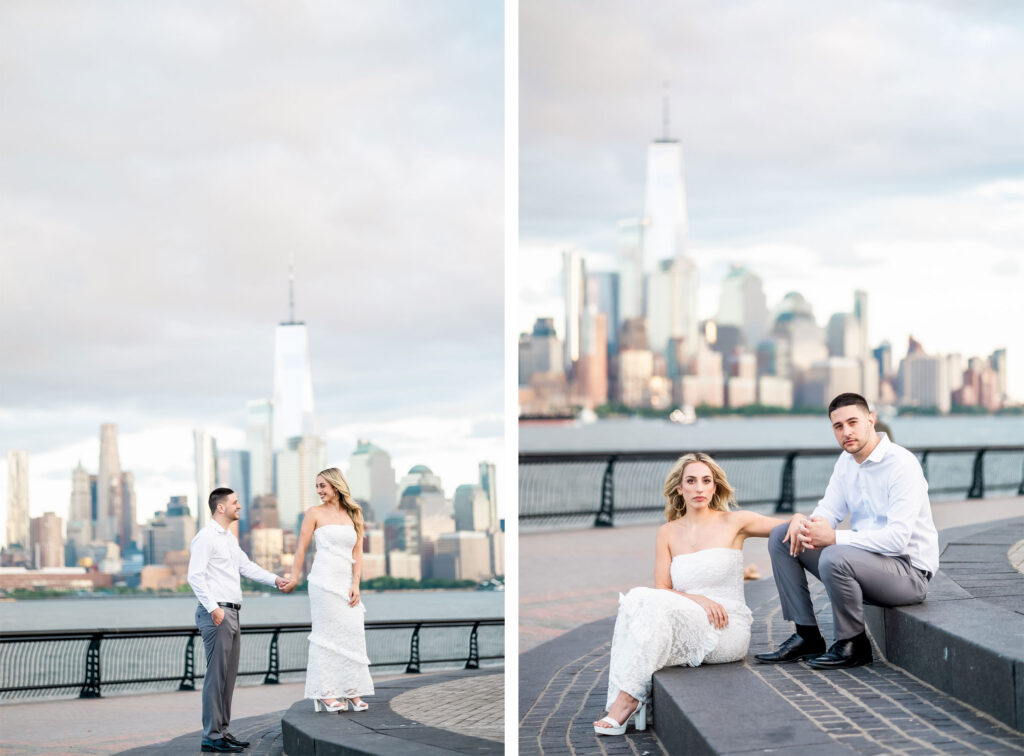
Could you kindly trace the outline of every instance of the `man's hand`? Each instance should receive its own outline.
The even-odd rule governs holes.
[[[225,614],[223,608],[218,606],[211,614],[211,617],[216,627],[220,625],[224,619]]]
[[[275,582],[276,587],[281,591],[285,591],[285,589],[289,582],[289,580],[283,577],[276,577]]]
[[[835,531],[826,519],[816,516],[807,521],[803,522],[800,529],[799,540],[806,549],[819,549],[836,544]]]
[[[796,557],[803,551],[804,545],[800,539],[800,535],[801,529],[808,520],[801,514],[796,514],[791,520],[786,535],[783,540],[784,543],[789,543],[791,556]]]
[[[292,592],[298,584],[297,580],[293,578],[291,579],[278,577],[276,581],[277,586],[280,591],[287,594]]]

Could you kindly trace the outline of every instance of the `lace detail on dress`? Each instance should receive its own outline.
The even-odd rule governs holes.
[[[309,641],[309,650],[305,688],[305,698],[349,698],[373,695],[374,689],[369,672],[369,660],[366,654],[364,622],[365,608],[361,602],[355,607],[348,606],[354,560],[351,555],[357,536],[352,526],[328,525],[314,530],[316,553],[308,581],[312,626]]]
[[[708,620],[705,610],[694,601],[671,591],[644,587],[635,588],[620,596],[619,609],[612,640],[607,709],[621,690],[642,701],[649,700],[653,672],[668,666],[728,662],[743,659],[749,646],[752,616],[744,601],[741,550],[726,548],[716,548],[675,556],[670,567],[674,590],[706,596],[721,604],[729,614],[729,625],[721,630],[715,629]]]

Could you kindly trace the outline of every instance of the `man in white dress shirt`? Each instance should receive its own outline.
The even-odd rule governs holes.
[[[846,392],[836,397],[828,407],[835,436],[843,451],[835,465],[825,493],[809,519],[797,514],[790,523],[777,526],[769,538],[769,550],[784,618],[795,623],[797,631],[774,652],[755,655],[761,663],[785,663],[803,659],[816,669],[836,669],[872,663],[871,645],[864,630],[863,600],[885,607],[921,603],[939,563],[938,537],[932,518],[926,478],[915,455],[875,430],[875,418],[863,396]],[[831,603],[834,620],[835,643],[827,651],[815,619],[805,569],[822,580]],[[849,515],[851,530],[834,530]]]
[[[203,738],[201,746],[203,752],[240,752],[250,744],[234,738],[228,731],[231,714],[231,702],[237,673],[240,647],[239,611],[242,601],[240,575],[282,589],[288,584],[286,580],[267,571],[252,562],[241,549],[229,526],[239,519],[240,506],[236,494],[229,488],[217,488],[208,496],[212,519],[191,541],[188,580],[199,602],[195,617],[204,642],[207,668],[203,686],[202,701]]]

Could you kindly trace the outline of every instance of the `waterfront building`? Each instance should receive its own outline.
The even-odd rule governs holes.
[[[585,285],[586,279],[585,266],[581,253],[576,250],[563,250],[562,256],[563,263],[562,274],[563,297],[565,308],[565,321],[563,351],[563,370],[570,374],[580,357],[581,323],[586,303],[585,296]]]
[[[170,498],[165,511],[157,512],[145,529],[144,552],[146,563],[152,565],[163,564],[168,553],[187,550],[196,533],[196,521],[189,509],[186,496],[175,496]]]
[[[289,265],[289,319],[278,324],[275,335],[274,388],[272,422],[272,442],[274,450],[278,452],[287,450],[293,438],[314,436],[314,403],[309,340],[305,322],[295,320],[294,309],[294,277],[293,264]],[[280,487],[277,492],[280,498],[281,494]],[[280,503],[284,509],[283,498]]]
[[[30,548],[32,556],[32,564],[35,569],[64,567],[63,531],[63,522],[54,512],[46,512],[43,516],[30,519]]]
[[[715,320],[719,326],[734,326],[740,329],[745,343],[752,346],[758,343],[766,336],[768,328],[768,313],[762,280],[741,264],[733,264],[723,283],[720,295],[718,311]]]
[[[251,453],[247,450],[227,450],[218,452],[217,459],[217,485],[230,488],[236,493],[240,506],[238,526],[239,536],[248,532],[251,525],[251,512],[252,500],[250,486],[251,478]]]
[[[858,357],[863,353],[860,348],[862,333],[861,324],[853,313],[836,313],[830,318],[827,328],[827,345],[829,356],[834,357]]]
[[[74,544],[76,553],[84,551],[93,540],[92,503],[92,497],[90,483],[90,476],[79,460],[78,464],[72,472],[72,488],[70,498],[67,525],[67,539]]]
[[[274,493],[274,473],[272,435],[273,421],[273,404],[271,400],[262,399],[247,402],[246,446],[249,453],[249,481],[248,490],[250,505],[257,496]]]
[[[422,578],[421,559],[419,553],[412,553],[402,550],[388,551],[387,560],[388,575],[394,578],[405,578],[420,581]]]
[[[738,408],[754,404],[757,400],[757,382],[756,378],[751,378],[731,376],[726,379],[726,390],[727,406],[730,408]]]
[[[859,340],[857,346],[856,356],[861,357],[867,355],[868,351],[869,338],[868,331],[868,293],[862,290],[854,290],[854,306],[853,315],[857,322],[859,327]]]
[[[280,527],[286,532],[299,532],[299,523],[301,515],[312,506],[319,505],[320,501],[315,485],[315,476],[327,467],[327,456],[326,445],[321,438],[314,436],[305,436],[288,439],[286,447],[276,454],[277,505]]]
[[[97,507],[96,538],[100,541],[113,541],[117,539],[122,527],[122,517],[121,470],[118,447],[116,424],[108,423],[101,425],[101,438],[98,475],[97,480]]]
[[[758,403],[764,406],[792,409],[794,395],[793,384],[790,379],[772,375],[763,375],[758,378]]]
[[[958,353],[951,353],[946,356],[949,385],[951,392],[955,392],[963,386],[964,382],[964,360],[962,354]]]
[[[643,237],[643,250],[644,270],[648,273],[655,271],[660,263],[687,254],[688,230],[683,164],[683,154],[680,142],[670,136],[669,121],[669,105],[666,97],[663,116],[663,131],[661,137],[652,141],[648,146],[644,203],[644,213],[647,223]]]
[[[864,353],[864,356],[858,359],[861,369],[861,393],[870,404],[874,405],[879,401],[881,394],[879,375],[879,367],[875,358],[868,353]]]
[[[1007,351],[1004,347],[994,351],[989,358],[989,365],[996,374],[996,393],[1001,403],[1008,399],[1007,388]]]
[[[612,271],[600,271],[586,273],[586,302],[595,308],[596,312],[604,315],[607,338],[607,350],[609,355],[617,352],[617,335],[620,322],[619,305],[619,285],[620,273]]]
[[[363,582],[387,575],[387,568],[386,555],[382,553],[363,553],[363,567],[361,577],[361,582]]]
[[[255,526],[250,529],[249,534],[252,552],[251,560],[267,570],[278,574],[283,565],[282,556],[285,552],[284,533],[280,528],[274,528],[259,526]]]
[[[129,471],[122,472],[119,486],[121,498],[119,530],[117,537],[123,551],[138,543],[137,499],[134,487],[134,474]]]
[[[364,528],[363,541],[363,547],[364,553],[385,554],[385,534],[383,525],[371,525]]]
[[[38,569],[27,569],[23,567],[0,567],[0,589],[5,590],[25,589],[32,590],[88,591],[98,588],[110,588],[112,584],[112,575],[91,572],[84,568],[66,567],[57,567]]]
[[[277,497],[273,494],[266,494],[254,497],[252,510],[250,514],[250,528],[262,525],[263,527],[274,528],[280,528],[280,522],[277,505]]]
[[[505,536],[504,531],[500,529],[496,529],[488,532],[491,562],[490,567],[492,576],[505,576]]]
[[[399,511],[385,519],[384,523],[385,545],[385,551],[389,554],[394,551],[401,551],[416,555],[417,561],[419,557],[419,546],[418,515]]]
[[[582,319],[580,357],[577,364],[576,377],[577,395],[582,405],[592,409],[608,402],[608,369],[607,320],[605,314],[598,312],[596,305],[590,304]]]
[[[990,367],[985,367],[979,375],[979,384],[978,403],[992,413],[999,410],[1002,405],[1002,395],[1000,389],[1000,383],[998,373]]]
[[[697,315],[697,297],[698,277],[696,265],[691,257],[680,255],[659,261],[655,271],[649,274],[647,280],[647,315],[649,347],[654,353],[667,354],[670,339],[683,338],[688,349],[694,351],[699,331],[699,323]]]
[[[617,296],[618,310],[614,319],[615,336],[613,340],[617,343],[617,335],[625,319],[644,317],[645,301],[644,288],[645,284],[644,267],[644,232],[648,225],[648,219],[631,218],[618,222],[619,266]]]
[[[442,535],[438,541],[438,552],[434,564],[435,576],[442,579],[455,580],[470,580],[479,581],[492,577],[491,564],[491,545],[488,533],[477,531],[459,531]]]
[[[522,386],[530,385],[533,375],[555,373],[564,374],[564,356],[563,343],[555,331],[553,318],[538,318],[535,323],[529,341],[529,348],[524,356],[522,350],[520,354],[519,379]]]
[[[479,477],[479,485],[486,493],[488,498],[491,526],[497,528],[500,521],[497,503],[498,501],[496,479],[496,467],[494,463],[482,461],[478,463]]]
[[[208,433],[200,429],[193,430],[196,491],[196,509],[197,527],[200,529],[205,526],[211,517],[208,503],[211,492],[218,487],[216,464],[218,454],[216,440]]]
[[[951,392],[949,388],[948,369],[945,357],[925,354],[921,349],[908,354],[900,364],[900,370],[902,393],[900,399],[902,405],[923,408],[935,408],[942,414],[948,413],[951,408]]]
[[[26,551],[30,549],[29,470],[29,452],[24,450],[13,450],[8,452],[8,473],[6,535],[6,545],[11,546],[16,544]]]
[[[492,522],[489,501],[486,493],[480,486],[471,484],[457,486],[454,497],[455,525],[455,531],[484,531],[497,526],[497,522]]]
[[[371,509],[374,521],[381,522],[396,510],[396,476],[389,453],[365,439],[359,439],[355,450],[350,457],[347,478],[353,498],[368,503]]]
[[[892,346],[890,342],[886,340],[881,343],[872,353],[878,363],[880,376],[881,379],[891,378],[894,374],[893,365]]]
[[[798,403],[803,406],[825,408],[834,397],[841,393],[862,393],[861,379],[862,369],[860,361],[852,358],[838,357],[830,357],[826,359],[812,364],[799,388],[800,395]]]

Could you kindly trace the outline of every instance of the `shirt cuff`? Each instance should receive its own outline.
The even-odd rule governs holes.
[[[836,545],[849,545],[854,531],[848,530],[835,530],[835,539]]]
[[[207,611],[212,615],[215,610],[219,608],[219,605],[215,602],[210,602],[208,606],[205,602],[202,604]]]

